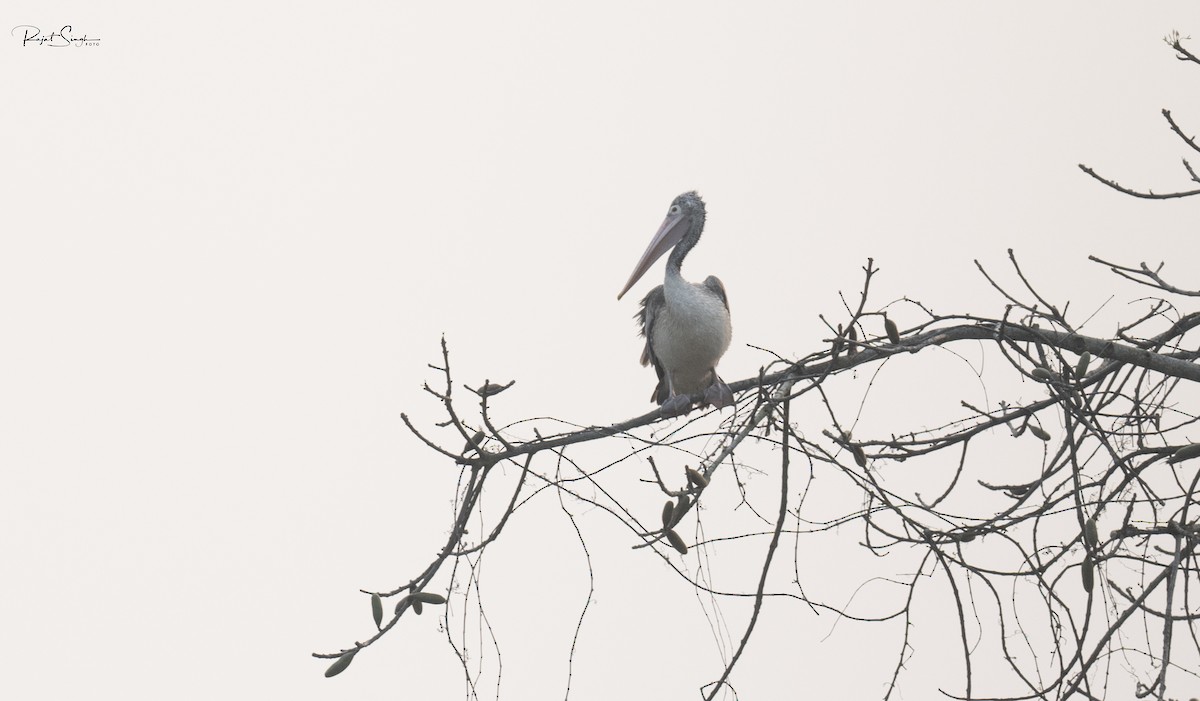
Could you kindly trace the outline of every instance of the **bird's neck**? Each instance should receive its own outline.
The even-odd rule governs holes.
[[[704,219],[690,219],[689,230],[682,238],[672,251],[667,262],[667,275],[681,275],[681,269],[683,261],[698,241],[704,225]]]
[[[689,281],[683,277],[677,269],[668,267],[663,286],[663,292],[666,305],[672,309],[677,319],[692,319],[696,313],[701,313],[709,306],[707,298],[711,295],[704,286]]]
[[[666,267],[664,284],[667,288],[671,288],[687,282],[683,277],[680,265],[670,260]]]

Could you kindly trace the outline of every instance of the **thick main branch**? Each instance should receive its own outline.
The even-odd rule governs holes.
[[[853,356],[843,356],[807,365],[795,365],[778,372],[744,379],[730,384],[731,391],[737,393],[760,387],[772,387],[782,382],[815,379],[894,355],[917,352],[929,346],[940,346],[963,340],[1003,340],[1038,343],[1074,353],[1090,352],[1092,356],[1143,368],[1169,376],[1200,383],[1200,364],[1189,360],[1095,337],[993,321],[972,324],[963,324],[931,330],[903,338],[900,344],[887,344],[880,346],[860,346],[861,350]],[[555,437],[532,441],[486,455],[486,459],[492,462],[509,459],[545,450],[602,438],[654,423],[662,418],[656,409],[641,416],[608,426],[598,426]],[[1147,347],[1158,347],[1200,325],[1200,312],[1182,318],[1166,332],[1146,341]],[[1196,357],[1195,352],[1184,356]]]

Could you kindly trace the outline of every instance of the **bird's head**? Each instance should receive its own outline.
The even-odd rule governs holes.
[[[678,196],[674,199],[668,212],[668,216],[677,215],[697,217],[703,220],[706,215],[706,209],[705,204],[698,192],[693,190],[682,194]]]
[[[681,242],[686,234],[692,231],[697,232],[686,244],[688,250],[699,239],[699,233],[703,228],[706,216],[705,203],[696,191],[690,191],[677,196],[673,201],[662,224],[639,261],[625,286],[618,295],[618,300],[635,284],[658,259]]]

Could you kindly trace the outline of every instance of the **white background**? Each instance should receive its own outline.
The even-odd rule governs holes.
[[[718,273],[730,292],[736,338],[721,367],[729,381],[753,375],[765,357],[746,343],[788,354],[812,352],[828,337],[816,314],[837,315],[839,290],[854,294],[867,256],[882,266],[877,300],[914,296],[940,312],[997,314],[1003,305],[971,261],[1002,271],[1010,246],[1052,298],[1093,310],[1115,294],[1114,309],[1142,293],[1086,260],[1088,253],[1130,264],[1164,261],[1177,284],[1195,287],[1197,200],[1145,202],[1114,193],[1077,170],[1081,161],[1132,187],[1190,190],[1178,157],[1188,155],[1159,114],[1167,106],[1191,134],[1200,131],[1200,67],[1179,62],[1160,38],[1173,29],[1200,32],[1195,3],[682,3],[124,3],[8,2],[0,9],[3,153],[0,240],[0,694],[7,698],[460,698],[463,677],[432,616],[410,620],[332,681],[311,651],[335,651],[371,634],[364,589],[389,589],[410,579],[443,543],[456,473],[403,430],[401,410],[426,427],[439,417],[421,388],[446,334],[461,382],[517,379],[501,405],[505,420],[548,415],[583,424],[607,424],[646,412],[653,374],[638,365],[632,300],[614,298],[675,194],[698,188],[710,206],[707,233],[683,270],[693,280]],[[712,637],[685,583],[610,521],[596,520],[589,536],[599,591],[577,653],[572,698],[690,697],[721,668]],[[487,602],[504,649],[503,697],[561,698],[571,631],[588,588],[577,541],[552,498],[515,524],[489,562],[498,585]],[[880,697],[897,648],[882,628],[837,628],[797,604],[781,604],[734,679],[743,698]],[[102,40],[98,47],[23,47],[7,28],[32,24],[49,33],[65,24]],[[907,698],[920,698],[957,678],[936,666],[912,677]],[[520,596],[565,600],[566,620],[551,621]],[[736,641],[747,609],[726,610]]]

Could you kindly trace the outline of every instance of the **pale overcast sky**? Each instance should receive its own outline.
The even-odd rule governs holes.
[[[408,581],[443,543],[457,472],[405,432],[401,410],[428,427],[438,408],[421,390],[445,333],[462,382],[516,379],[502,406],[504,421],[547,415],[584,425],[610,423],[646,412],[654,373],[636,364],[641,342],[630,318],[661,267],[620,303],[614,298],[675,195],[697,188],[708,200],[708,229],[683,270],[693,280],[717,273],[729,290],[735,335],[721,372],[730,381],[754,375],[765,356],[747,344],[803,355],[828,337],[816,315],[838,313],[838,291],[856,292],[868,256],[881,267],[876,300],[916,297],[940,312],[998,314],[1002,306],[971,261],[1002,269],[1011,246],[1046,293],[1088,309],[1140,295],[1085,258],[1160,262],[1194,288],[1200,199],[1151,203],[1114,193],[1077,170],[1082,161],[1127,185],[1164,191],[1189,188],[1179,157],[1188,155],[1159,113],[1169,107],[1192,134],[1200,131],[1200,67],[1179,62],[1160,38],[1172,30],[1200,33],[1200,9],[1192,2],[1134,3],[776,2],[206,3],[9,1],[1,8],[5,217],[0,242],[0,553],[7,573],[0,580],[0,696],[13,699],[120,698],[442,699],[462,697],[462,675],[433,615],[411,620],[330,681],[311,651],[335,651],[371,634],[367,602],[357,589],[388,589]],[[720,656],[695,597],[672,571],[610,522],[588,519],[598,601],[578,648],[572,698],[694,698],[696,686],[719,675]],[[574,619],[588,590],[578,545],[551,497],[543,511],[521,515],[491,556],[490,615],[503,644],[505,698],[561,698]],[[894,631],[842,628],[799,605],[781,603],[734,676],[742,698],[879,698],[893,662]],[[22,25],[53,33],[66,25],[99,45],[62,47],[22,43]],[[939,679],[915,672],[902,698],[931,698]],[[747,609],[732,604],[725,614],[737,641]],[[818,587],[828,560],[816,561],[804,584]]]

